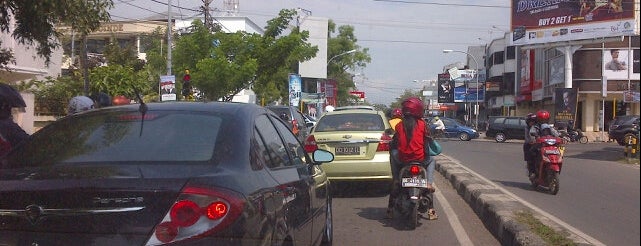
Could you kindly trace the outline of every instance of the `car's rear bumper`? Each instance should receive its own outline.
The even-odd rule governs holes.
[[[391,181],[393,177],[392,176],[388,153],[376,154],[376,157],[370,160],[335,160],[332,162],[321,165],[321,167],[325,172],[328,178],[333,181]]]

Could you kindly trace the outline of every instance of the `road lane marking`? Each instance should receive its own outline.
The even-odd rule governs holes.
[[[465,230],[458,218],[458,217],[446,199],[441,193],[435,183],[434,186],[436,188],[437,192],[434,193],[446,216],[457,238],[457,239],[461,246],[472,246],[474,245]]]

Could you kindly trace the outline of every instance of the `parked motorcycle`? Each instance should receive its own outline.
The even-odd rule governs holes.
[[[533,189],[543,189],[548,191],[548,193],[555,195],[558,193],[560,187],[559,182],[559,177],[562,167],[564,147],[564,139],[550,135],[546,135],[538,138],[536,142],[540,156],[538,157],[537,174],[536,176],[530,179],[531,183]]]
[[[427,188],[427,171],[424,165],[418,162],[413,162],[402,166],[398,174],[400,182],[393,188],[397,189],[393,200],[393,217],[396,219],[404,219],[410,229],[414,229],[418,226],[419,213],[426,213],[432,205],[433,200],[431,192]]]
[[[588,142],[588,138],[579,130],[573,129],[569,130],[563,130],[559,131],[561,135],[560,137],[564,139],[567,142],[579,142],[583,144],[585,144]]]

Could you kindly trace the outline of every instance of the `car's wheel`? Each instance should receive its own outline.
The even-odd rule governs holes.
[[[463,132],[459,134],[459,139],[462,141],[470,141],[471,139],[469,135],[470,134],[468,134],[464,132]]]
[[[332,207],[331,200],[327,200],[329,201],[327,205],[326,212],[326,214],[325,227],[323,231],[323,235],[321,243],[321,245],[327,246],[331,246],[333,243],[333,222]]]
[[[498,132],[497,134],[496,132],[495,141],[498,142],[504,142],[506,141],[506,137],[504,133]]]

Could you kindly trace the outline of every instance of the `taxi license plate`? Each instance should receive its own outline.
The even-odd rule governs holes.
[[[338,155],[359,155],[360,153],[360,147],[358,146],[343,146],[341,147],[336,147],[335,150],[335,154]]]
[[[426,179],[414,178],[402,178],[402,187],[419,187],[426,188],[427,186],[427,181]]]

